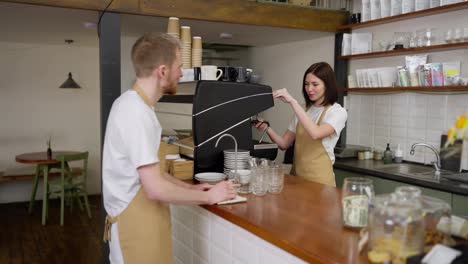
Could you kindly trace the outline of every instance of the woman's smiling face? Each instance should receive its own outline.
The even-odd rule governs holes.
[[[304,88],[310,100],[314,102],[314,105],[319,105],[324,101],[325,95],[325,90],[326,88],[323,81],[316,76],[312,73],[308,73],[306,76],[305,82],[304,84]]]

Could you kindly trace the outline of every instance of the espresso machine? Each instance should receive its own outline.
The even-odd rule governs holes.
[[[237,141],[239,149],[254,151],[256,147],[252,137],[251,117],[274,106],[272,94],[272,87],[258,84],[212,81],[198,81],[196,87],[193,101],[192,120],[192,126],[194,146],[194,173],[207,172],[223,172],[223,150],[235,148],[231,141],[220,141],[217,148],[215,144],[218,138],[224,134],[228,133],[235,137]]]

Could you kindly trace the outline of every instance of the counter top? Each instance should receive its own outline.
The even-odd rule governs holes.
[[[358,254],[358,230],[343,228],[341,209],[341,190],[333,187],[307,181],[301,178],[292,176],[286,176],[284,188],[280,194],[267,194],[263,196],[256,196],[252,194],[244,195],[248,201],[244,203],[225,205],[203,205],[202,207],[219,216],[247,230],[257,236],[310,263],[335,263],[339,264],[356,263],[368,263],[366,256]]]
[[[415,178],[407,177],[379,170],[377,167],[383,165],[383,161],[369,160],[358,160],[354,158],[350,158],[348,159],[338,159],[335,161],[334,168],[346,170],[359,173],[362,173],[386,179],[393,180],[401,182],[419,186],[443,191],[463,195],[468,197],[468,184],[464,184],[442,178],[438,181],[434,180],[432,181]]]

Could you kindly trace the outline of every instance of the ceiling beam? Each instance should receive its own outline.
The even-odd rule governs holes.
[[[294,6],[264,3],[248,0],[114,0],[108,11],[130,14],[167,17],[174,16],[181,18],[209,21],[264,26],[280,27],[310,30],[315,31],[336,32],[338,27],[345,24],[348,12],[299,7]],[[111,0],[6,0],[6,2],[41,5],[57,7],[102,11]]]

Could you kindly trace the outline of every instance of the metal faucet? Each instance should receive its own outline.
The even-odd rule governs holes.
[[[415,149],[417,146],[421,146],[426,147],[430,149],[435,153],[437,161],[435,162],[433,162],[434,170],[435,168],[435,173],[436,175],[440,175],[440,173],[441,165],[439,152],[432,146],[425,143],[414,143],[411,147],[410,155],[414,155],[415,151]]]
[[[237,141],[234,136],[233,136],[230,134],[224,134],[220,136],[217,140],[215,144],[215,146],[216,148],[220,140],[224,137],[228,137],[232,138],[233,142],[234,140],[235,148],[235,173],[237,176],[237,151],[238,153]]]

